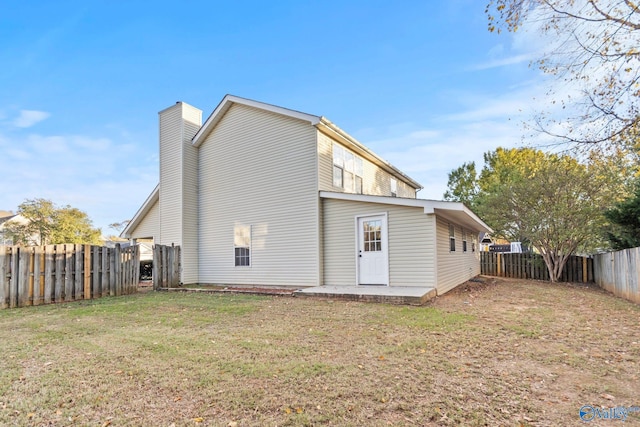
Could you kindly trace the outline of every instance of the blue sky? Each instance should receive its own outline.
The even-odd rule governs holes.
[[[0,210],[15,210],[24,199],[41,197],[84,210],[104,234],[115,234],[108,224],[131,218],[158,181],[157,112],[181,100],[202,109],[206,117],[227,93],[318,115],[323,115],[422,184],[421,198],[442,199],[449,171],[467,161],[482,163],[482,154],[499,146],[518,146],[525,132],[522,123],[544,91],[544,78],[528,65],[542,41],[533,34],[489,34],[484,3],[476,0],[418,1],[237,1],[233,2],[199,1],[169,2],[63,1],[0,1],[0,168],[3,172]]]

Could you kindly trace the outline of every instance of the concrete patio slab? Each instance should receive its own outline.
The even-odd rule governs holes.
[[[355,300],[369,302],[376,302],[398,304],[422,305],[436,296],[436,288],[428,287],[366,286],[362,285],[360,286],[320,286],[301,289],[294,292],[294,296],[307,297],[318,297]]]

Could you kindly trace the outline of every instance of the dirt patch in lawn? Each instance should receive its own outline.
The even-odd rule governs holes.
[[[0,311],[0,425],[51,425],[299,426],[308,425],[372,426],[403,425],[550,426],[583,425],[578,410],[586,404],[596,409],[640,406],[640,308],[592,286],[484,278],[481,282],[470,282],[420,308],[356,302],[225,294],[151,292],[139,295],[52,306]],[[625,425],[640,424],[638,414],[628,416]],[[588,425],[609,425],[613,421],[596,419]]]

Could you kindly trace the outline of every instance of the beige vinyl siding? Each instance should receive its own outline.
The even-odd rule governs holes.
[[[324,133],[318,131],[318,157],[319,191],[346,192],[343,188],[333,187],[333,161],[332,146],[335,141]],[[362,158],[364,171],[363,182],[363,194],[370,195],[391,196],[390,179],[392,175],[365,158],[359,155],[352,149],[342,144],[340,144],[348,150]],[[397,191],[399,197],[415,198],[416,194],[415,189],[404,182],[400,178],[396,177],[398,182]]]
[[[414,188],[402,181],[398,180],[397,187],[397,197],[408,198],[417,198],[416,189]]]
[[[333,187],[333,165],[332,148],[333,140],[323,133],[317,130],[318,171],[319,183],[319,191],[336,191],[343,192],[342,188]]]
[[[198,283],[198,188],[197,184],[198,174],[198,148],[193,146],[191,140],[200,127],[197,123],[193,123],[185,120],[183,132],[183,218],[182,231],[183,229],[181,258],[182,268],[182,275],[181,279],[183,283]]]
[[[180,160],[182,155],[182,111],[180,103],[169,108],[159,113],[160,153],[159,219],[160,223],[160,229],[159,244],[168,245],[174,244],[181,245],[182,241],[182,165]]]
[[[192,145],[191,140],[201,126],[201,110],[184,103],[178,103],[160,113],[160,236],[159,243],[165,245],[174,244],[182,246],[182,269],[181,280],[185,283],[197,282],[197,242],[198,238],[197,181],[197,149]]]
[[[316,129],[307,122],[243,105],[234,103],[199,147],[200,229],[199,252],[199,283],[281,286],[313,286],[319,284],[318,208],[316,144]],[[251,267],[234,267],[234,226],[251,226]]]
[[[152,238],[157,241],[159,234],[159,203],[160,202],[156,201],[135,229],[130,232],[131,238],[137,239],[140,238]]]
[[[480,274],[480,266],[478,248],[473,253],[471,243],[474,237],[477,233],[467,229],[468,238],[467,242],[467,253],[463,252],[462,237],[462,232],[463,228],[444,219],[437,217],[437,265],[438,271],[437,282],[437,288],[438,296],[452,289],[456,286]],[[455,228],[455,239],[456,251],[451,253],[449,243],[449,224],[453,224]]]
[[[356,284],[356,216],[373,215],[387,212],[389,261],[389,274],[390,286],[435,286],[435,249],[434,216],[425,214],[423,208],[330,199],[322,199],[323,220],[324,274],[324,285],[349,286]]]

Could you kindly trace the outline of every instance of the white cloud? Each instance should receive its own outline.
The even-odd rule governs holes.
[[[13,120],[13,126],[20,128],[27,128],[31,127],[40,122],[50,117],[50,113],[42,111],[32,110],[21,110],[19,116]]]
[[[132,217],[158,181],[157,159],[149,155],[148,149],[141,145],[117,144],[108,138],[79,135],[0,134],[0,147],[5,155],[0,157],[0,168],[5,174],[0,209],[13,210],[26,199],[41,197],[49,199],[59,205],[70,205],[86,212],[97,227],[101,227],[109,235],[108,224]]]
[[[379,130],[380,138],[370,137],[375,134],[370,128],[364,137],[357,136],[364,144],[424,186],[423,190],[418,194],[420,198],[441,199],[447,188],[448,173],[466,162],[475,161],[478,172],[484,165],[483,154],[499,147],[509,148],[523,146],[523,136],[527,136],[527,145],[539,146],[547,145],[554,140],[546,134],[538,134],[525,128],[524,124],[540,107],[549,107],[543,95],[545,87],[539,78],[515,87],[508,92],[496,94],[492,93],[459,92],[453,96],[459,103],[458,111],[450,114],[434,115],[418,125],[404,123],[402,127],[395,125]],[[562,107],[554,105],[550,107],[557,109]]]
[[[501,67],[523,63],[525,62],[528,63],[535,59],[535,55],[532,53],[525,53],[508,57],[496,59],[490,61],[482,64],[478,64],[472,67],[472,70],[484,70]]]

